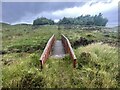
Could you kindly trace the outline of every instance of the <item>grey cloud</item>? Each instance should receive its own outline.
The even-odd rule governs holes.
[[[118,25],[118,9],[116,8],[113,9],[107,12],[104,12],[103,15],[104,17],[108,18],[109,22],[108,20],[108,26],[114,26]]]
[[[3,2],[2,5],[2,21],[10,23],[18,22],[22,20],[22,21],[31,22],[32,22],[33,19],[40,16],[44,16],[48,18],[55,19],[59,19],[62,17],[59,17],[51,15],[50,11],[51,12],[58,10],[62,10],[66,8],[70,8],[76,6],[80,6],[85,4],[85,2]],[[103,15],[108,18],[109,22],[107,23],[110,25],[116,24],[118,21],[118,16],[117,18],[118,12],[116,8],[115,8],[111,10],[103,13],[103,12],[100,12],[104,14]],[[91,5],[95,4],[95,2],[93,3],[91,3]],[[96,0],[96,4],[97,2],[99,0]],[[105,2],[108,3],[110,2]]]
[[[47,12],[54,11],[60,9],[68,8],[70,7],[79,6],[83,4],[84,3],[72,2],[3,2],[2,5],[2,17],[3,15],[2,19],[4,22],[8,22],[11,23],[15,22],[19,20],[27,14],[31,14],[36,15],[44,11]]]

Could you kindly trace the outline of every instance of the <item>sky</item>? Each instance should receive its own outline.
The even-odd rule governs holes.
[[[108,22],[107,26],[117,26],[118,24],[118,1],[120,0],[88,0],[84,2],[80,1],[81,2],[61,2],[58,0],[56,1],[58,2],[2,2],[2,22],[6,22],[10,24],[27,23],[32,24],[34,19],[38,18],[39,17],[45,17],[51,19],[53,19],[56,23],[60,19],[64,17],[76,17],[82,15],[86,15],[88,14],[93,15],[101,13],[104,15],[102,16],[108,18]]]

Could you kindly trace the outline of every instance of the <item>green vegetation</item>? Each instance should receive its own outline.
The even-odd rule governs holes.
[[[69,18],[65,17],[61,19],[60,20],[57,24],[62,25],[66,24],[69,25],[77,25],[86,26],[84,25],[93,26],[106,26],[106,25],[108,21],[108,19],[103,17],[103,16],[100,12],[99,14],[94,16],[88,15],[82,16],[84,15],[79,16],[75,18]],[[53,20],[45,18],[46,17],[40,17],[42,18],[38,18],[33,21],[33,25],[54,25],[55,23]]]
[[[6,88],[10,87],[13,88],[17,87],[34,88],[120,88],[119,78],[118,55],[117,47],[107,44],[101,43],[97,43],[105,40],[117,41],[117,37],[112,37],[117,35],[115,34],[117,33],[108,32],[109,37],[103,34],[105,33],[101,31],[96,32],[94,31],[80,30],[79,28],[74,30],[71,29],[67,30],[64,29],[58,30],[58,27],[55,25],[36,26],[28,25],[4,25],[2,30],[3,36],[3,47],[2,51],[3,51],[7,52],[3,55],[1,62],[3,65],[2,72],[3,76],[2,81],[3,79],[3,87]],[[50,57],[45,64],[42,71],[41,69],[40,71],[40,65],[39,60],[40,56],[43,51],[46,44],[48,40],[52,35],[53,34],[55,34],[57,39],[61,39],[60,38],[61,33],[65,35],[70,41],[71,42],[77,57],[77,67],[73,68],[72,60],[70,59],[69,55],[67,55],[62,59],[57,59]],[[74,48],[74,42],[80,38],[81,36],[90,40],[95,40],[94,44],[90,44],[85,46],[79,46],[76,48]]]
[[[38,18],[33,21],[33,25],[48,25],[46,24],[50,25],[53,25],[54,23],[54,21],[50,19],[44,18],[46,17],[40,17],[42,18]]]
[[[84,16],[82,15],[78,17],[74,18],[68,18],[64,17],[63,19],[59,21],[59,24],[65,24],[78,25],[84,25],[82,26],[87,25],[101,26],[106,26],[107,22],[108,22],[107,18],[103,18],[102,14],[100,12],[99,15],[92,16],[90,15],[86,15]]]

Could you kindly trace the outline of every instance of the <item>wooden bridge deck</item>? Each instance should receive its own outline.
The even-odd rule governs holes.
[[[52,54],[51,57],[58,58],[63,58],[65,55],[65,53],[63,45],[61,40],[57,40],[54,45],[52,50]]]

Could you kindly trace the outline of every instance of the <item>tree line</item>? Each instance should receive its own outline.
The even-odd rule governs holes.
[[[103,17],[103,14],[99,13],[100,14],[92,16],[90,15],[86,15],[84,16],[82,15],[75,18],[69,18],[65,17],[59,20],[59,22],[55,24],[63,25],[64,24],[79,25],[87,25],[102,26],[106,26],[106,25],[108,21],[108,19]],[[33,25],[46,25],[46,24],[50,25],[54,25],[55,23],[53,20],[45,18],[46,17],[40,17],[42,18],[38,18],[33,21]]]

